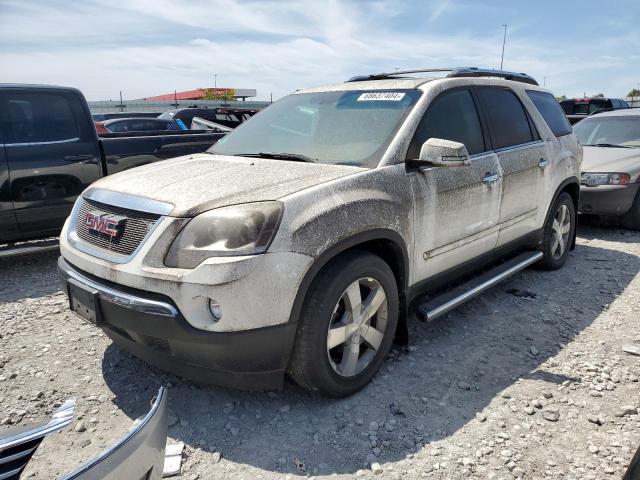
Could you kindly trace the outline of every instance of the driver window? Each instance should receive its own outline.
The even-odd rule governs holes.
[[[436,98],[429,106],[418,127],[410,145],[407,155],[407,159],[418,159],[423,142],[431,138],[438,138],[463,143],[466,147],[469,155],[480,153],[486,150],[482,128],[472,95],[468,89],[457,89],[443,94]]]

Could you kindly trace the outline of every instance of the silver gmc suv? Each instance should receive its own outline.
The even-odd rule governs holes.
[[[346,396],[365,386],[378,371],[394,341],[407,342],[407,318],[434,319],[530,264],[549,269],[561,268],[574,244],[582,151],[557,101],[527,74],[459,67],[444,75],[425,70],[356,77],[344,83],[297,91],[268,107],[215,144],[207,153],[180,157],[107,177],[90,186],[79,198],[61,234],[59,268],[73,311],[102,329],[118,345],[160,368],[201,381],[243,388],[272,388],[280,386],[286,373],[303,387],[332,396]]]

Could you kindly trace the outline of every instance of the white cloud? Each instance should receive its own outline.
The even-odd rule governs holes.
[[[107,8],[103,3],[69,3],[66,8],[44,3],[31,3],[0,0],[0,81],[64,84],[78,87],[91,99],[116,99],[121,89],[125,98],[134,98],[212,85],[214,73],[218,75],[218,85],[257,89],[261,99],[267,99],[272,92],[275,99],[298,88],[343,80],[353,75],[402,68],[460,65],[499,67],[501,36],[500,28],[488,28],[490,34],[467,31],[462,24],[442,35],[432,29],[412,30],[391,25],[393,20],[410,11],[402,3],[391,1],[362,2],[333,0],[296,2],[288,1],[193,0],[113,0]],[[547,75],[547,84],[557,92],[571,95],[616,89],[615,94],[627,93],[622,77],[613,73],[638,60],[638,54],[624,55],[630,45],[640,45],[638,33],[609,34],[606,41],[591,45],[577,40],[560,48],[551,40],[535,38],[536,29],[521,25],[509,30],[505,69],[529,72],[540,79]],[[447,0],[438,0],[428,9],[434,22],[447,10],[457,6]]]

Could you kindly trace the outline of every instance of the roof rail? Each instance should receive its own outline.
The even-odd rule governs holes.
[[[449,78],[468,77],[496,77],[508,80],[520,82],[538,86],[538,82],[532,77],[524,73],[519,73],[500,70],[478,68],[476,67],[458,67],[454,68],[445,68],[423,69],[406,70],[394,72],[355,76],[349,79],[348,82],[375,80],[398,78],[398,76],[417,73],[429,73],[450,72],[445,76]]]
[[[500,70],[488,69],[483,69],[475,67],[459,67],[452,70],[450,74],[446,77],[497,77],[505,79],[539,86],[538,82],[532,77],[525,73],[519,73]]]
[[[351,82],[373,80],[379,80],[397,77],[397,76],[402,75],[417,73],[427,73],[450,72],[455,69],[449,68],[434,68],[432,69],[422,69],[404,70],[393,72],[381,73],[375,74],[354,76],[347,80],[347,82]]]

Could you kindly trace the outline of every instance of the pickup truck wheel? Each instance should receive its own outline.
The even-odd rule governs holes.
[[[337,257],[323,268],[310,287],[301,313],[296,341],[289,367],[289,375],[302,387],[334,397],[343,397],[353,394],[369,383],[381,366],[392,345],[398,319],[399,303],[396,280],[390,267],[379,256],[363,251],[354,251]]]
[[[537,266],[543,269],[549,270],[553,270],[561,268],[567,259],[576,226],[576,217],[575,206],[572,198],[568,193],[564,192],[559,195],[553,206],[550,215],[544,228],[543,251],[544,256],[540,261]]]

